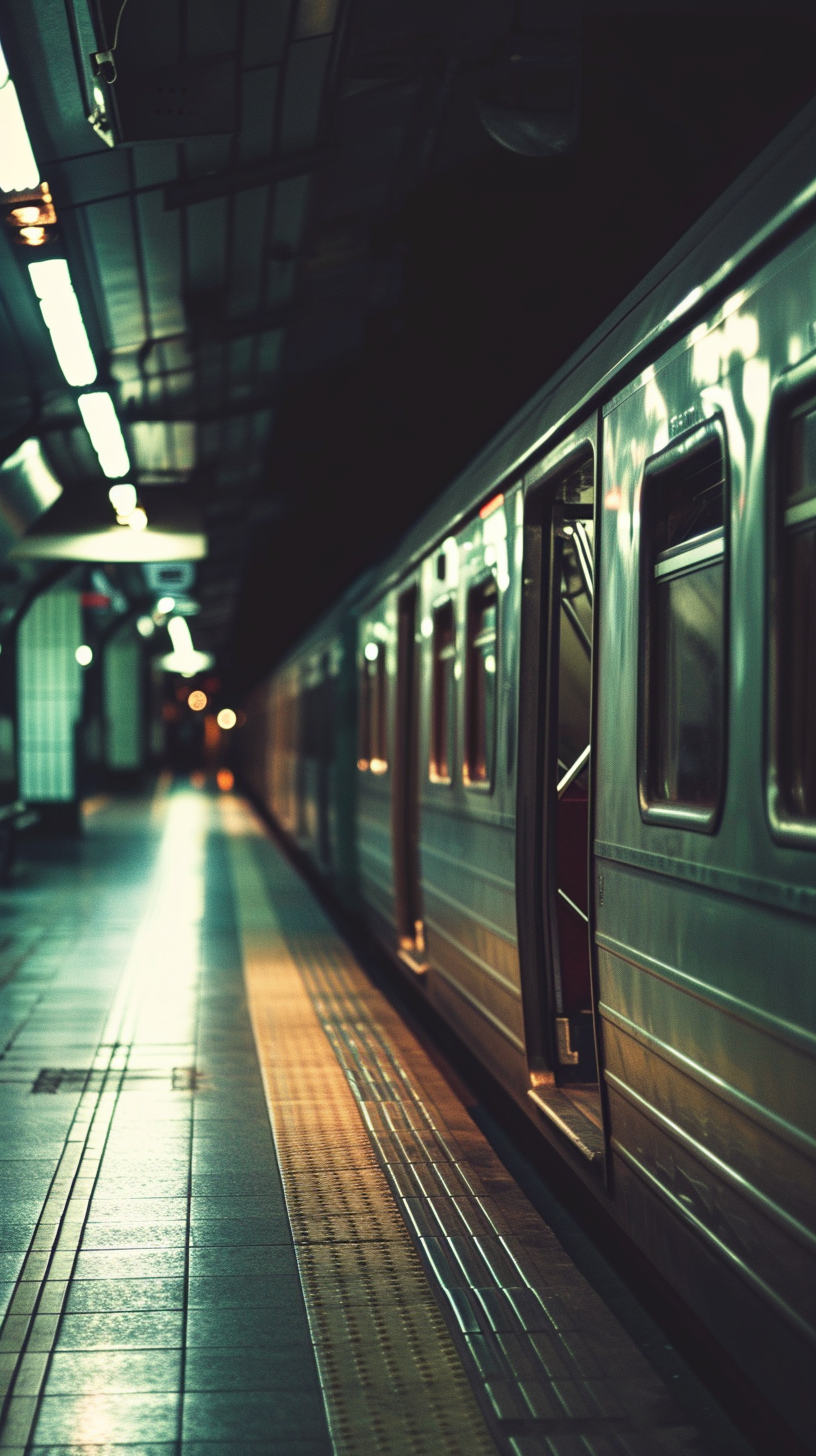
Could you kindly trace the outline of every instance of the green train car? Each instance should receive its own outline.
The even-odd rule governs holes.
[[[797,119],[446,492],[391,555],[356,584],[250,699],[242,765],[251,788],[345,903],[359,910],[398,964],[528,1114],[806,1446],[813,1447],[816,1325],[816,108]]]

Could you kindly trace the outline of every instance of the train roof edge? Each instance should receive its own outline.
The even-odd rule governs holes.
[[[711,306],[786,228],[797,225],[816,203],[816,99],[808,104],[732,183],[569,358],[476,455],[383,559],[358,577],[271,670],[270,676],[316,646],[348,612],[388,590],[440,541],[455,531],[487,495],[513,481],[599,402],[635,379],[653,356],[687,331],[694,313]]]

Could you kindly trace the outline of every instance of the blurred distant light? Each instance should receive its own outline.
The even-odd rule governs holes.
[[[153,635],[155,628],[155,624],[150,616],[145,615],[139,617],[136,622],[137,630],[142,637],[147,638]]]
[[[146,529],[148,524],[148,518],[145,510],[138,505],[126,518],[127,525],[133,530],[138,531],[142,531]]]
[[[173,651],[160,657],[157,664],[166,672],[175,672],[186,678],[190,678],[211,668],[214,660],[211,654],[193,649],[190,653],[183,654]]]
[[[175,604],[175,599],[171,596],[163,596],[158,601],[156,605],[156,611],[162,615],[166,615],[173,611]]]
[[[479,515],[481,519],[485,519],[504,504],[504,495],[501,492],[492,498],[481,507],[479,511]]]
[[[20,192],[36,188],[40,180],[39,172],[20,107],[15,85],[10,76],[3,52],[0,47],[0,135],[3,143],[0,147],[0,190],[7,192]]]
[[[40,218],[40,207],[36,204],[29,204],[11,209],[9,213],[9,218],[13,220],[19,227],[28,226],[39,222]]]
[[[228,792],[232,790],[234,786],[234,775],[229,769],[223,768],[218,771],[216,777],[216,781],[218,786],[221,791]]]
[[[109,490],[108,494],[110,502],[117,515],[126,518],[134,511],[137,505],[137,490],[131,483],[120,483],[112,486]]]
[[[82,667],[86,667],[90,665],[93,660],[93,651],[89,645],[84,644],[77,647],[75,653],[75,658],[78,664]]]
[[[110,393],[99,391],[80,395],[77,402],[92,443],[98,455],[102,471],[110,478],[124,475],[130,470],[130,462],[122,432]]]
[[[378,655],[379,649],[376,643],[370,642],[366,645],[364,652],[365,658],[369,661],[375,661]]]
[[[180,656],[193,651],[192,639],[189,627],[185,619],[180,617],[172,617],[168,623],[168,631],[175,650]]]
[[[97,370],[66,260],[61,258],[53,258],[29,264],[29,274],[40,303],[42,314],[50,333],[58,362],[68,383],[77,386],[90,384],[97,378]]]
[[[48,237],[47,229],[41,225],[26,225],[18,229],[18,236],[20,240],[24,245],[36,247],[41,246],[47,241]]]
[[[235,727],[237,720],[237,714],[231,708],[222,708],[217,715],[217,722],[219,727],[223,730],[228,731]]]
[[[201,712],[206,708],[208,700],[206,695],[201,689],[195,689],[188,696],[187,701],[189,708],[195,712]]]
[[[167,671],[179,672],[182,676],[191,677],[211,667],[213,660],[211,655],[194,649],[189,627],[185,619],[174,615],[167,624],[174,650],[160,659],[160,665]]]

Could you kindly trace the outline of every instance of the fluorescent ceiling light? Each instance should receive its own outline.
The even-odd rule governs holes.
[[[167,671],[176,671],[187,678],[213,665],[212,655],[194,650],[188,622],[183,617],[173,616],[167,624],[174,650],[160,659],[160,665]]]
[[[0,190],[7,192],[23,192],[32,190],[38,186],[40,181],[39,170],[31,146],[14,83],[10,77],[4,55],[0,46],[0,135],[2,142],[0,149]]]
[[[193,645],[189,625],[183,617],[172,617],[167,624],[170,637],[176,652],[181,654],[193,652]]]
[[[113,478],[126,474],[131,466],[124,439],[111,396],[108,392],[99,391],[80,395],[77,402],[93,445],[98,455],[101,468],[106,476]]]
[[[108,494],[110,502],[118,516],[127,517],[137,508],[137,490],[131,483],[119,483],[110,488]]]
[[[166,671],[179,673],[182,677],[192,678],[199,672],[212,668],[214,661],[212,654],[193,650],[190,654],[180,654],[174,651],[164,655],[158,659],[159,666]]]
[[[66,261],[58,258],[29,263],[29,273],[39,300],[44,319],[49,329],[58,362],[68,383],[77,386],[93,383],[97,376],[97,370]]]

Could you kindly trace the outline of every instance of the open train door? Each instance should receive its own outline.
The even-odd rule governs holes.
[[[595,547],[595,456],[592,438],[578,439],[551,464],[545,461],[525,500],[525,539],[521,661],[517,871],[519,948],[524,989],[530,1099],[598,1172],[604,1167],[604,1134],[596,1042],[591,885],[592,825],[592,732]]]
[[[398,640],[394,758],[392,788],[392,824],[394,876],[399,958],[416,974],[427,972],[420,880],[419,847],[419,656],[416,644],[418,593],[414,583],[400,594],[398,601]]]

